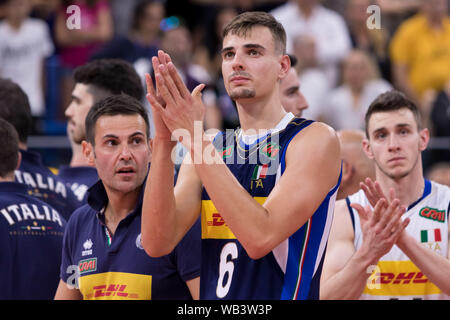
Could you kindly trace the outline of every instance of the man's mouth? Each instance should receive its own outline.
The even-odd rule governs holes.
[[[135,171],[133,167],[123,167],[116,170],[117,175],[118,174],[122,174],[126,175],[127,174],[131,174],[135,173]]]

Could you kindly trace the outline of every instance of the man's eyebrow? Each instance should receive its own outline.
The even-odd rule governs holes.
[[[244,47],[247,48],[263,49],[263,50],[267,49],[265,47],[259,44],[255,44],[249,43],[251,44],[245,44]]]
[[[251,43],[243,45],[243,47],[248,49],[249,48],[260,49],[264,50],[267,49],[263,46],[259,44],[256,44]],[[220,52],[221,54],[225,52],[230,51],[234,49],[234,47],[230,46],[231,47],[226,47],[221,50]]]
[[[111,138],[118,139],[118,136],[117,136],[113,134],[107,134],[103,136],[102,139],[106,139]]]
[[[136,131],[138,132],[135,132],[128,137],[131,138],[138,136],[144,136],[146,135],[142,132],[140,131]]]

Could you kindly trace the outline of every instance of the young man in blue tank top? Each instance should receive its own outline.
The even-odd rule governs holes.
[[[201,100],[202,85],[197,86],[191,93],[187,90],[168,55],[161,51],[151,60],[155,71],[156,91],[147,76],[148,99],[152,106],[155,124],[155,138],[153,144],[151,178],[145,189],[142,218],[142,238],[145,251],[152,256],[161,256],[172,250],[201,213],[202,227],[202,266],[200,295],[202,299],[318,299],[319,280],[340,174],[339,142],[333,129],[324,124],[294,117],[283,109],[280,98],[279,84],[289,71],[290,61],[285,52],[285,33],[283,28],[270,14],[259,12],[246,12],[234,18],[224,30],[222,72],[227,92],[237,105],[241,127],[238,131],[218,134],[213,141],[204,137],[201,124],[204,116],[204,106]],[[181,167],[175,188],[168,182],[173,181],[173,164],[170,158],[176,142],[170,138],[176,135],[190,152]]]

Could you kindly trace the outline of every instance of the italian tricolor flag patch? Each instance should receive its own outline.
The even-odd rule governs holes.
[[[256,180],[265,178],[268,170],[268,164],[263,164],[265,165],[259,165],[255,166],[252,176],[251,180]]]
[[[421,230],[421,241],[422,243],[433,242],[438,242],[442,241],[440,229],[435,229],[431,230]]]

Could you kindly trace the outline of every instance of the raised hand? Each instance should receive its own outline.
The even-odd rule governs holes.
[[[409,217],[402,222],[401,217],[406,211],[405,207],[400,205],[398,199],[393,199],[389,205],[384,198],[380,198],[374,207],[373,212],[368,205],[364,208],[358,204],[351,204],[351,207],[357,211],[361,221],[361,226],[363,237],[362,249],[366,252],[373,264],[376,264],[381,257],[390,251],[409,223]]]
[[[155,128],[155,138],[160,138],[166,140],[171,140],[171,133],[164,122],[160,109],[155,105],[159,105],[161,106],[165,105],[165,104],[161,97],[157,94],[152,81],[151,76],[147,73],[145,77],[147,89],[147,93],[146,97],[152,109],[153,121]]]
[[[206,85],[202,84],[199,85],[190,93],[183,82],[179,74],[171,60],[169,55],[160,50],[157,57],[151,58],[155,73],[156,86],[159,96],[152,94],[149,95],[150,102],[159,113],[167,127],[173,134],[176,129],[186,129],[193,138],[194,132],[194,123],[197,121],[203,123],[205,108],[201,99],[201,92]]]
[[[388,203],[392,202],[394,200],[395,196],[395,191],[392,187],[389,192],[389,198],[384,195],[384,193],[381,188],[380,184],[376,181],[375,182],[370,179],[371,178],[367,178],[366,177],[365,182],[360,182],[360,186],[361,188],[364,192],[368,200],[372,207],[376,207],[375,206],[378,201],[379,200],[383,198],[388,201]]]

